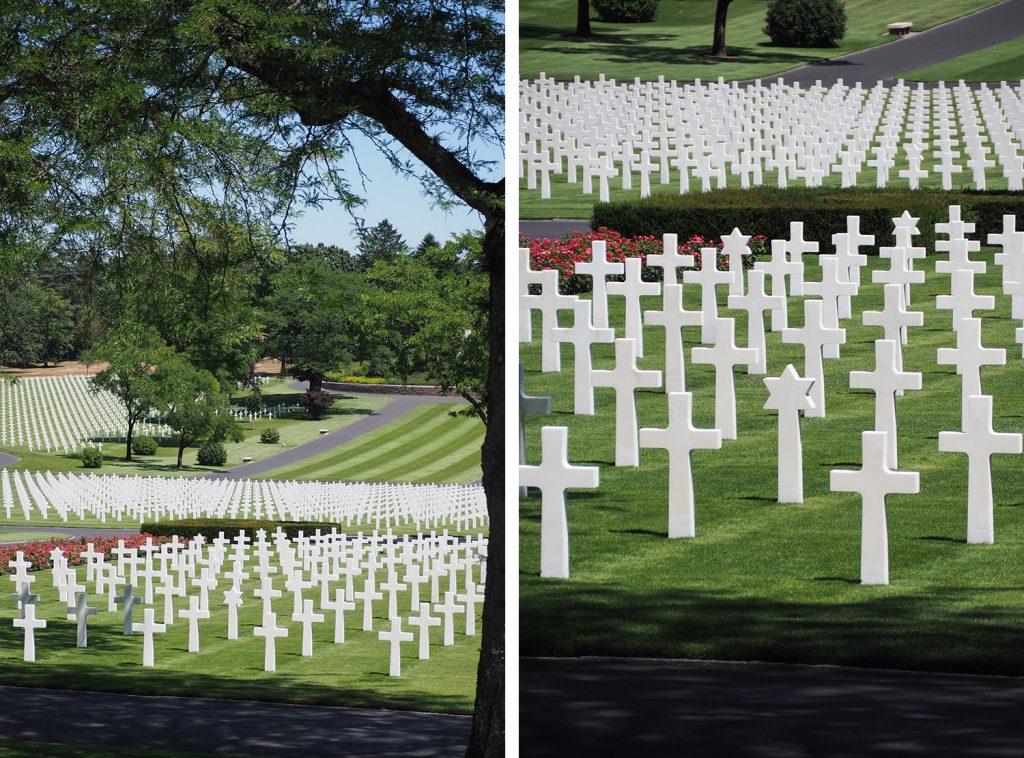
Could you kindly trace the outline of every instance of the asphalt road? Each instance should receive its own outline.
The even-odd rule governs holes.
[[[827,86],[841,79],[846,83],[860,82],[865,85],[874,85],[879,81],[893,81],[904,73],[992,46],[1024,35],[1024,0],[1006,0],[1001,3],[926,31],[845,56],[803,67],[770,79],[780,79],[791,84],[812,85],[819,80]]]
[[[463,716],[192,698],[158,697],[6,687],[0,687],[0,735],[6,740],[55,741],[96,747],[96,755],[103,755],[102,746],[137,750],[139,755],[150,749],[236,756],[457,756],[462,754],[469,737],[471,718]]]
[[[924,756],[1018,757],[1024,754],[1024,679],[780,664],[596,658],[557,659],[521,659],[520,664],[520,754],[533,757],[573,755],[651,756],[794,758],[888,756]]]
[[[556,220],[519,220],[519,232],[531,237],[539,237],[560,238],[574,231],[590,232],[591,228],[589,220],[554,219]]]

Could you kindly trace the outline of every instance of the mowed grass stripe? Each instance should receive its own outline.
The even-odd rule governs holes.
[[[476,429],[469,427],[462,431],[445,445],[446,454],[425,462],[417,468],[400,468],[404,481],[444,482],[459,481],[476,478],[480,474],[471,472],[474,466],[479,471],[479,453],[481,441]],[[463,479],[453,478],[460,473],[469,475]],[[392,476],[389,472],[386,476]]]
[[[412,475],[413,471],[426,467],[435,468],[446,461],[450,452],[461,450],[475,438],[474,429],[454,427],[430,439],[430,458],[424,458],[425,448],[419,444],[421,436],[402,441],[400,447],[394,449],[396,455],[382,460],[375,466],[360,471],[372,480],[385,472],[405,471]],[[443,456],[439,463],[437,456]]]

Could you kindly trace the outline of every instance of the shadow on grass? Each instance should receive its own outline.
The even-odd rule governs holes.
[[[734,590],[689,589],[682,578],[678,587],[654,589],[588,585],[578,580],[539,581],[524,574],[521,592],[520,646],[522,656],[641,656],[842,665],[1012,675],[1024,675],[1024,649],[1020,646],[1024,621],[1018,609],[1003,606],[979,609],[974,601],[964,608],[956,602],[964,597],[962,592],[924,591],[911,596],[896,594],[890,586],[858,587],[853,577],[819,576],[813,581],[852,585],[847,589],[836,589],[827,600],[788,600],[783,588],[776,599],[754,596]]]

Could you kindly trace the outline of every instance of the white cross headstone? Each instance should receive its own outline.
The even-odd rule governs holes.
[[[636,257],[625,259],[625,276],[623,282],[610,282],[607,286],[607,295],[622,295],[625,300],[625,337],[636,341],[636,351],[637,357],[643,357],[643,342],[642,297],[660,295],[660,285],[656,282],[645,282],[642,278],[642,261]]]
[[[665,429],[647,428],[639,430],[640,446],[647,448],[662,448],[667,450],[669,458],[669,505],[668,538],[689,538],[695,536],[695,522],[691,459],[690,454],[693,449],[721,449],[722,435],[718,429],[698,429],[692,425],[692,394],[687,392],[668,393],[669,423]]]
[[[760,355],[755,348],[738,348],[735,343],[735,320],[731,318],[719,319],[715,344],[711,347],[696,347],[691,350],[691,361],[695,364],[709,364],[715,366],[715,426],[721,433],[723,439],[733,440],[737,438],[736,410],[734,366],[756,364]]]
[[[786,305],[788,301],[786,279],[787,275],[792,280],[795,272],[799,272],[800,281],[803,281],[804,263],[790,261],[786,252],[786,240],[771,240],[771,258],[767,261],[759,261],[754,264],[754,270],[763,270],[770,278],[772,297],[782,297],[784,304],[782,308],[772,311],[771,330],[775,332],[788,328],[788,313]]]
[[[228,625],[227,638],[230,640],[238,640],[238,607],[243,604],[243,595],[240,589],[233,585],[231,588],[223,592],[224,602],[228,607]]]
[[[418,658],[421,660],[429,660],[430,637],[429,630],[431,626],[440,626],[442,621],[439,617],[431,616],[430,611],[431,607],[429,603],[419,603],[418,615],[410,617],[409,624],[418,628]]]
[[[777,426],[777,457],[778,503],[803,503],[803,494],[802,442],[800,426],[800,412],[813,409],[815,401],[808,395],[815,380],[800,377],[790,363],[778,377],[765,377],[763,381],[770,394],[763,408],[778,411]]]
[[[637,422],[635,390],[639,388],[656,388],[661,386],[661,372],[654,370],[641,370],[636,365],[636,346],[634,341],[627,338],[620,338],[615,341],[616,364],[613,370],[591,370],[591,384],[595,387],[607,387],[615,390],[616,401],[615,450],[615,466],[639,466],[639,451],[637,439]]]
[[[839,328],[839,302],[842,297],[851,297],[857,294],[857,287],[853,282],[843,281],[838,258],[831,255],[819,256],[822,275],[822,282],[804,282],[804,295],[817,295],[822,299],[823,324],[828,328]],[[840,358],[839,344],[835,343],[826,343],[823,347],[823,358]]]
[[[264,669],[267,673],[276,671],[276,638],[288,637],[288,628],[276,627],[276,615],[273,611],[264,610],[262,625],[254,628],[254,635],[265,639],[265,658]]]
[[[672,283],[663,285],[663,305],[661,311],[647,310],[644,315],[644,322],[649,325],[664,327],[665,331],[665,388],[667,392],[685,392],[685,363],[684,342],[682,328],[686,326],[701,326],[703,322],[703,315],[701,311],[686,310],[683,304],[684,285]]]
[[[154,667],[154,633],[164,633],[166,630],[166,625],[162,623],[155,623],[155,609],[150,607],[144,609],[144,621],[141,623],[133,623],[133,632],[137,632],[143,634],[143,667]]]
[[[22,605],[22,616],[14,619],[13,624],[15,628],[20,628],[24,629],[23,652],[23,661],[32,663],[36,660],[35,637],[35,630],[44,628],[48,625],[46,619],[36,619],[36,605],[30,602]]]
[[[552,401],[550,397],[540,396],[530,396],[525,393],[524,368],[520,363],[519,368],[519,403],[518,407],[519,413],[519,460],[521,465],[526,464],[525,423],[526,415],[550,415],[552,410]],[[525,487],[520,487],[520,497],[526,497]]]
[[[875,431],[883,431],[889,435],[889,441],[887,445],[887,465],[894,470],[898,468],[898,442],[895,399],[899,391],[922,389],[922,375],[918,372],[903,372],[896,362],[901,349],[897,340],[875,340],[875,368],[872,372],[862,371],[852,371],[849,377],[850,387],[857,389],[869,389],[875,393]]]
[[[552,332],[558,325],[558,311],[571,309],[572,305],[578,298],[574,296],[562,295],[559,291],[559,272],[554,269],[546,269],[540,272],[541,284],[541,292],[536,295],[528,295],[523,298],[531,307],[541,311],[542,319],[541,338],[542,372],[559,372],[561,368],[559,343],[555,341]]]
[[[752,254],[748,244],[751,236],[742,234],[737,227],[730,234],[721,238],[723,244],[722,251],[729,261],[729,271],[733,278],[730,284],[729,294],[735,296],[744,295],[744,265],[743,258]]]
[[[937,353],[937,364],[942,365],[954,365],[961,376],[962,402],[962,431],[967,431],[969,415],[969,397],[982,394],[980,368],[986,365],[1006,365],[1006,349],[998,348],[983,348],[981,341],[981,318],[965,318],[960,323],[960,328],[957,332],[957,348],[938,348]]]
[[[890,494],[917,494],[920,488],[918,472],[899,472],[891,469],[886,465],[888,436],[885,432],[865,431],[862,435],[862,468],[858,470],[832,470],[830,476],[830,489],[834,492],[857,492],[862,498],[861,574],[861,583],[867,585],[889,584],[888,540],[886,510],[886,497]]]
[[[960,322],[966,318],[974,318],[974,310],[993,310],[995,306],[994,296],[988,295],[979,295],[974,292],[974,271],[966,269],[961,269],[953,272],[951,282],[951,295],[936,295],[936,308],[942,310],[950,310],[952,314],[952,325],[953,331],[958,331]]]
[[[83,648],[88,647],[88,616],[97,614],[97,608],[88,606],[86,591],[76,593],[76,604],[67,608],[67,616],[69,620],[73,619],[77,621],[76,647]]]
[[[694,256],[690,254],[679,254],[678,238],[677,234],[663,234],[663,254],[647,255],[647,266],[661,268],[663,272],[663,284],[668,285],[677,285],[677,269],[681,267],[692,268],[694,264]]]
[[[383,593],[376,590],[375,583],[375,579],[371,571],[364,582],[363,590],[354,593],[354,598],[363,602],[363,623],[362,627],[363,631],[373,631],[373,601],[383,599]]]
[[[443,646],[450,646],[454,645],[454,632],[455,628],[454,619],[454,614],[464,612],[464,606],[456,603],[454,592],[446,592],[444,603],[436,605],[435,610],[441,614],[444,620],[443,629]]]
[[[868,260],[867,256],[858,252],[861,247],[874,245],[875,241],[874,235],[865,235],[860,232],[860,216],[847,216],[847,231],[843,233],[837,233],[832,236],[832,242],[835,248],[835,254],[840,263],[840,273],[845,272],[845,281],[852,282],[859,288],[861,281],[861,268],[867,265]],[[852,298],[849,294],[842,294],[839,301],[839,319],[851,318]]]
[[[414,641],[414,634],[402,630],[402,620],[400,616],[390,616],[390,622],[391,626],[390,630],[378,632],[378,640],[390,642],[390,656],[389,675],[393,677],[401,676],[401,643]]]
[[[609,328],[603,329],[595,328],[591,321],[591,301],[580,299],[573,304],[573,324],[572,328],[562,327],[554,329],[555,341],[572,343],[574,350],[574,413],[578,415],[594,415],[594,398],[593,389],[590,383],[590,373],[592,368],[591,345],[595,343],[613,343],[615,338],[615,331]]]
[[[624,271],[624,266],[622,262],[610,261],[607,257],[607,243],[602,240],[594,240],[591,245],[593,259],[589,262],[580,262],[575,264],[574,272],[581,275],[590,276],[592,280],[593,323],[596,328],[608,328],[609,324],[608,317],[606,281],[608,276],[622,275]]]
[[[790,222],[790,239],[785,241],[785,248],[792,262],[802,265],[798,268],[793,268],[790,277],[790,294],[796,296],[804,296],[803,262],[802,256],[807,253],[817,253],[819,249],[819,243],[815,241],[808,241],[803,239],[803,222]]]
[[[532,269],[530,265],[530,248],[518,248],[519,259],[519,342],[532,342],[532,309],[529,300],[523,300],[530,295],[529,288],[531,284],[541,284],[540,272]]]
[[[716,288],[720,285],[731,284],[732,276],[730,272],[717,270],[717,248],[701,248],[701,266],[697,270],[684,272],[684,282],[699,285],[701,289],[703,318],[701,326],[701,342],[712,345],[715,341],[715,323],[718,317],[718,309]]]
[[[728,307],[735,310],[742,310],[747,312],[748,347],[758,351],[758,360],[748,365],[748,373],[757,375],[764,374],[767,370],[767,345],[764,326],[764,311],[770,311],[774,315],[776,311],[784,310],[786,306],[786,299],[779,295],[769,295],[764,291],[765,271],[755,269],[748,272],[748,286],[746,294],[739,296],[729,296]]]
[[[971,544],[994,544],[994,513],[991,474],[991,456],[996,453],[1009,454],[1020,454],[1022,450],[1022,435],[1018,433],[997,433],[992,428],[992,396],[974,395],[969,398],[969,419],[964,432],[943,431],[939,433],[938,449],[943,452],[956,452],[968,454],[968,509],[967,542]]]
[[[187,619],[189,623],[189,631],[188,652],[199,652],[199,627],[198,623],[200,619],[210,619],[210,612],[202,610],[200,598],[196,596],[189,596],[189,609],[182,609],[178,611],[178,617]]]
[[[305,599],[303,605],[302,611],[298,613],[293,613],[291,620],[302,623],[302,643],[301,656],[310,658],[313,654],[313,636],[312,631],[314,623],[323,623],[325,619],[324,615],[313,611],[313,599]]]
[[[342,644],[345,642],[345,611],[353,611],[357,608],[355,603],[347,600],[346,591],[342,588],[336,588],[334,602],[322,603],[321,607],[326,610],[334,610],[334,644]]]
[[[804,326],[800,328],[788,328],[782,332],[782,342],[789,344],[800,344],[804,346],[804,376],[814,381],[810,391],[814,406],[805,412],[806,417],[825,417],[825,401],[823,355],[823,345],[834,342],[840,344],[845,343],[845,328],[825,328],[822,317],[822,302],[818,300],[804,300]]]
[[[568,461],[568,429],[564,427],[543,427],[541,431],[542,447],[541,464],[534,466],[528,465],[520,466],[519,475],[520,484],[525,487],[535,487],[541,490],[542,507],[541,530],[541,577],[569,578],[569,558],[566,490],[571,487],[596,488],[599,482],[599,467],[571,466]]]
[[[132,595],[133,588],[131,583],[124,583],[124,594],[115,598],[115,604],[125,606],[122,608],[123,616],[123,629],[125,635],[132,635],[132,621],[133,609],[136,604],[141,604],[143,599]]]

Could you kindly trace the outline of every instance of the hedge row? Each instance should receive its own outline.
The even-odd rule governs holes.
[[[321,522],[305,522],[261,520],[197,519],[183,519],[185,520],[168,521],[142,524],[141,530],[156,536],[170,536],[177,535],[181,538],[187,540],[201,534],[209,540],[215,538],[221,531],[227,539],[232,539],[243,531],[252,538],[258,530],[263,529],[270,535],[280,528],[289,538],[295,539],[301,531],[306,536],[312,536],[318,528],[322,533],[330,533],[332,528],[342,531],[342,527],[337,524]]]
[[[608,227],[627,237],[676,233],[684,240],[694,234],[725,235],[735,227],[745,232],[753,231],[772,239],[789,239],[789,222],[803,221],[804,239],[822,242],[821,252],[831,252],[831,234],[845,231],[847,215],[860,215],[860,233],[875,235],[876,247],[891,245],[893,241],[893,219],[907,210],[920,220],[915,245],[933,249],[936,236],[933,225],[948,220],[948,205],[961,205],[963,220],[977,224],[974,237],[985,243],[987,234],[1002,231],[1002,215],[1024,215],[1024,194],[1010,191],[959,191],[851,188],[757,188],[748,190],[734,189],[679,195],[655,195],[644,199],[596,204],[592,216],[593,228]]]

